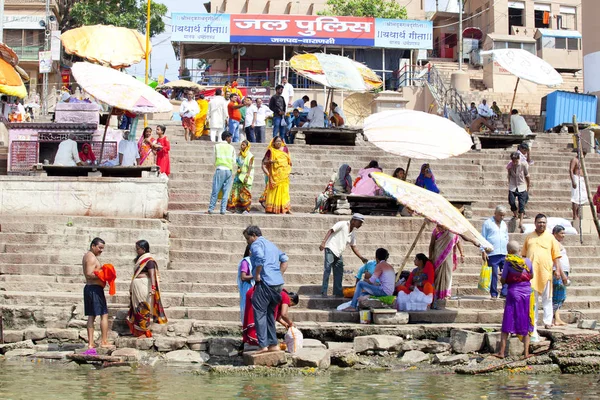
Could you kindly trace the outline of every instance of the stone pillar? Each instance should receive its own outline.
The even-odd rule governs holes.
[[[470,81],[468,72],[458,70],[451,73],[451,86],[459,92],[464,93],[470,91]]]
[[[597,22],[600,17],[600,3],[596,0],[582,0],[582,13],[583,18],[582,25],[584,65],[584,85],[583,92],[600,96],[600,74],[597,73],[600,69],[600,37],[597,33]],[[598,115],[600,115],[600,103],[599,105]]]

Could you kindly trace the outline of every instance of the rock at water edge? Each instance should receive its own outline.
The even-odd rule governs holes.
[[[37,352],[33,349],[14,349],[16,350],[12,350],[8,351],[4,354],[7,359],[20,357],[29,356]]]
[[[451,350],[451,347],[449,343],[440,342],[433,340],[412,340],[403,342],[401,349],[405,351],[417,350],[426,353],[434,354],[447,352]]]
[[[155,339],[154,344],[158,352],[168,352],[176,350],[183,348],[186,344],[186,337],[172,337],[156,336]]]
[[[353,350],[354,348],[353,343],[349,342],[326,342],[326,346],[330,351],[345,350]]]
[[[273,367],[286,364],[286,356],[284,351],[274,351],[270,352],[266,352],[258,354],[255,352],[247,352],[243,354],[244,363],[249,366],[250,365],[262,366]]]
[[[4,344],[0,344],[0,354],[4,354],[9,351],[17,349],[29,349],[34,348],[34,344],[33,341],[29,340],[25,340],[20,342]]]
[[[513,357],[518,357],[524,354],[524,344],[516,337],[509,337],[507,341],[506,348],[507,355]],[[501,332],[493,332],[491,333],[486,333],[486,344],[487,350],[491,353],[496,353],[499,351],[501,340]]]
[[[237,338],[216,337],[218,338],[209,338],[209,354],[212,356],[225,356],[229,357],[237,355],[242,344],[242,340]]]
[[[579,320],[577,327],[581,329],[592,329],[590,330],[596,329],[597,322],[598,321],[589,319]]]
[[[293,365],[296,367],[308,367],[313,368],[326,369],[330,367],[331,363],[330,354],[328,350],[320,348],[301,348],[298,352],[293,354]]]
[[[401,359],[401,362],[406,363],[414,364],[419,363],[426,361],[429,361],[429,356],[423,352],[421,351],[416,350],[413,350],[405,352]]]
[[[40,328],[29,328],[24,331],[24,339],[27,340],[42,340],[46,338],[46,329]]]
[[[470,358],[467,354],[449,355],[448,356],[440,354],[435,354],[433,362],[443,366],[453,366],[458,365],[469,364]]]
[[[354,349],[357,353],[361,353],[370,350],[377,350],[396,351],[400,350],[403,340],[401,337],[389,335],[369,335],[367,336],[359,336],[354,338],[354,344],[353,342]]]
[[[207,361],[211,357],[206,353],[189,350],[177,350],[166,353],[165,357],[169,362],[192,363],[203,363]]]
[[[142,356],[139,350],[134,348],[121,348],[112,352],[111,356],[118,357],[119,357],[126,361],[140,361],[142,357]]]
[[[24,335],[23,331],[4,330],[3,335],[4,343],[13,343],[20,342],[24,340]]]
[[[155,342],[155,338],[142,338],[142,339],[134,337],[119,337],[116,341],[116,346],[119,348],[133,348],[141,350],[149,350],[153,348]]]
[[[79,334],[78,330],[74,329],[65,329],[49,328],[46,330],[47,338],[50,339],[67,340],[74,341],[79,339]]]
[[[321,341],[314,339],[303,339],[303,348],[317,348],[326,349],[326,346]]]
[[[450,346],[451,345],[454,352],[463,354],[470,353],[479,352],[482,348],[484,344],[485,334],[459,329],[453,329],[451,332]]]
[[[359,358],[357,354],[351,349],[347,349],[345,350],[336,350],[330,351],[331,363],[334,365],[345,368],[351,367],[355,365],[355,364],[359,362]]]

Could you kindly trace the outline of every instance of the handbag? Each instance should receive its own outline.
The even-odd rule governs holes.
[[[487,262],[488,261],[484,262],[481,268],[480,277],[478,284],[478,289],[484,291],[488,293],[490,292],[491,278],[492,274],[492,270],[491,266],[489,266]]]

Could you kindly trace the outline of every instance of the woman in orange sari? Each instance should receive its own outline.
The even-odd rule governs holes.
[[[197,103],[200,111],[195,118],[195,128],[194,137],[197,139],[204,135],[208,135],[209,131],[207,121],[208,110],[209,104],[205,98],[205,94],[200,94]]]
[[[152,322],[165,325],[168,321],[163,308],[160,294],[158,265],[150,252],[150,247],[148,241],[141,240],[136,243],[136,248],[137,256],[135,260],[135,268],[130,287],[130,306],[128,314],[127,322],[132,334],[137,337],[152,337],[151,326]]]
[[[156,165],[156,150],[159,146],[155,142],[155,140],[152,136],[152,129],[149,127],[145,127],[143,132],[138,142],[138,150],[140,155],[140,159],[139,166],[151,166]]]
[[[272,139],[262,162],[262,169],[266,176],[266,187],[264,192],[259,201],[265,209],[265,213],[282,214],[291,214],[291,209],[289,189],[289,176],[291,172],[292,163],[288,148],[283,142],[279,136]]]

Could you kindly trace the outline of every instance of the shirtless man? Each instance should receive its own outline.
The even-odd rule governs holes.
[[[91,241],[90,249],[84,256],[82,261],[83,269],[83,273],[86,279],[86,285],[84,288],[84,314],[89,317],[87,322],[88,344],[88,349],[92,349],[95,347],[94,340],[94,324],[97,315],[101,317],[100,325],[101,327],[101,346],[105,347],[109,346],[108,339],[108,313],[107,304],[104,293],[104,289],[105,283],[100,280],[93,272],[100,271],[102,267],[97,257],[101,255],[105,246],[105,241],[97,237]]]
[[[573,221],[579,220],[580,216],[581,206],[587,204],[588,201],[587,196],[587,190],[584,178],[581,172],[581,164],[578,153],[570,162],[569,172],[572,185],[571,195],[572,213]],[[586,157],[586,152],[582,150],[582,156]]]

